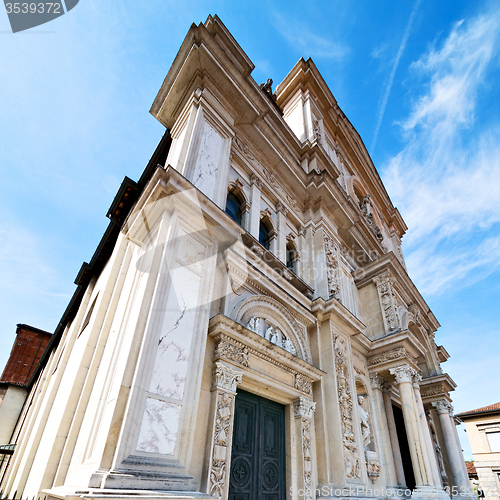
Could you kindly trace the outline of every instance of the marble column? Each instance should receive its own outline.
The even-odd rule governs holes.
[[[298,477],[297,486],[298,490],[304,490],[303,496],[304,500],[311,500],[315,498],[314,493],[313,472],[314,472],[312,460],[313,456],[312,444],[313,428],[313,414],[315,410],[316,403],[307,398],[299,397],[293,403],[296,426],[297,459],[299,463],[298,471],[302,469],[303,473]]]
[[[462,465],[463,459],[461,449],[457,446],[457,442],[455,438],[455,430],[451,420],[450,415],[452,414],[453,408],[451,404],[445,400],[442,400],[430,403],[436,410],[438,414],[444,441],[452,475],[453,486],[455,486],[459,492],[463,490],[468,491],[470,487],[469,479],[464,474],[464,469]]]
[[[427,421],[420,392],[420,382],[422,378],[415,370],[412,374],[412,382],[414,394],[417,413],[420,424],[419,427],[422,445],[424,461],[427,473],[429,484],[434,485],[439,488],[441,487],[441,480],[438,473],[438,468],[433,450]]]
[[[372,392],[370,400],[373,404],[371,406],[373,418],[372,419],[377,442],[379,445],[379,452],[382,467],[386,476],[386,482],[387,486],[396,486],[398,482],[392,449],[388,422],[384,400],[383,392],[382,392],[385,379],[377,374],[370,374],[370,381]]]
[[[387,417],[389,436],[390,434],[390,441],[393,455],[397,481],[397,484],[402,487],[406,487],[406,481],[402,461],[401,454],[394,416],[392,405],[391,395],[390,397],[391,384],[387,382],[383,382],[382,388],[385,411]]]
[[[420,424],[417,413],[414,393],[412,385],[412,379],[413,369],[408,365],[404,365],[396,368],[391,368],[390,373],[395,375],[399,390],[406,432],[410,451],[416,486],[417,488],[432,484],[427,475],[427,471],[425,461],[421,437]]]
[[[242,373],[237,371],[221,362],[215,361],[214,366],[212,386],[211,419],[212,424],[209,439],[210,449],[207,466],[207,475],[205,479],[205,492],[213,496],[226,500],[228,495],[232,437],[234,417],[234,405],[237,384],[241,383]]]
[[[253,173],[251,176],[250,201],[251,205],[250,210],[250,223],[248,229],[250,233],[255,239],[259,240],[260,215],[261,199],[261,194],[262,182],[260,178]]]
[[[286,222],[287,210],[285,206],[279,201],[276,206],[277,216],[277,228],[278,232],[277,251],[276,255],[282,262],[286,264],[286,246],[287,226]]]

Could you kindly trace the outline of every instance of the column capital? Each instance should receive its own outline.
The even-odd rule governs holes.
[[[311,419],[313,418],[313,414],[315,410],[316,403],[306,398],[300,397],[293,401],[294,414],[296,418],[302,418],[300,417]]]
[[[399,366],[395,368],[392,368],[389,370],[391,374],[395,376],[397,384],[406,383],[413,383],[413,375],[414,369],[406,364],[405,365]]]
[[[451,415],[453,414],[453,407],[448,401],[444,400],[439,400],[441,401],[436,401],[431,403],[432,405],[436,410],[439,415],[447,413]]]
[[[288,209],[285,206],[281,201],[278,201],[276,205],[276,209],[277,213],[282,213],[282,215],[286,217],[288,213]]]
[[[262,181],[257,175],[253,173],[250,178],[250,184],[253,185],[255,185],[260,191],[262,188]]]
[[[242,372],[235,370],[220,362],[216,361],[214,364],[213,378],[212,383],[212,390],[217,390],[217,389],[226,391],[236,393],[236,388],[238,384],[242,382]]]
[[[369,375],[370,381],[371,389],[377,389],[383,391],[384,389],[384,384],[388,381],[379,375],[380,374],[373,373]]]
[[[412,383],[414,388],[418,388],[420,387],[420,383],[422,379],[422,377],[418,372],[418,371],[414,369],[410,369],[412,370],[411,375],[412,373]]]

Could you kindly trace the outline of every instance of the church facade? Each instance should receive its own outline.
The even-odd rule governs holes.
[[[76,282],[78,286],[33,378],[29,394],[11,439],[16,451],[0,473],[2,496],[9,498],[214,498],[237,500],[410,497],[410,493],[423,498],[472,497],[452,411],[450,393],[456,385],[440,366],[449,356],[433,339],[439,324],[407,273],[400,243],[407,226],[390,199],[358,133],[341,110],[313,61],[301,59],[273,92],[271,80],[259,86],[251,76],[253,64],[219,19],[210,16],[204,24],[192,25],[150,111],[168,129],[138,183],[125,178],[107,216],[112,220],[90,263],[83,265]]]

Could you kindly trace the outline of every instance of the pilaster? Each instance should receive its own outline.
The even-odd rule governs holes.
[[[234,408],[237,385],[242,381],[242,373],[219,361],[215,361],[214,366],[212,386],[211,419],[211,428],[208,441],[210,448],[207,458],[207,476],[204,481],[205,485],[204,489],[206,493],[224,500],[228,498],[229,481],[228,477],[230,469],[231,448],[234,417]]]
[[[302,477],[298,481],[298,490],[303,489],[304,493],[304,500],[313,500],[314,488],[313,477],[314,473],[313,460],[313,445],[312,441],[313,431],[313,416],[316,404],[307,398],[299,397],[293,403],[296,426],[297,457],[300,463],[298,469],[303,471]]]
[[[251,204],[250,211],[250,217],[249,232],[255,239],[259,240],[259,236],[261,196],[262,182],[260,178],[257,175],[253,174],[251,176],[250,199]]]

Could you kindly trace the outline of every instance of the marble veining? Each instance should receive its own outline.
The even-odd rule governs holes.
[[[147,398],[145,410],[138,440],[137,451],[142,452],[169,455],[174,454],[180,415],[181,406],[170,402],[166,402],[151,398]]]
[[[222,148],[223,139],[209,124],[205,122],[202,134],[200,140],[200,146],[194,169],[192,184],[199,189],[210,198],[214,197],[219,161]]]
[[[189,352],[191,347],[192,337],[195,326],[197,308],[193,302],[198,297],[201,278],[195,273],[186,268],[177,268],[183,272],[175,277],[174,284],[170,289],[157,346],[155,362],[149,388],[150,392],[174,399],[183,400],[186,378],[189,362]]]

